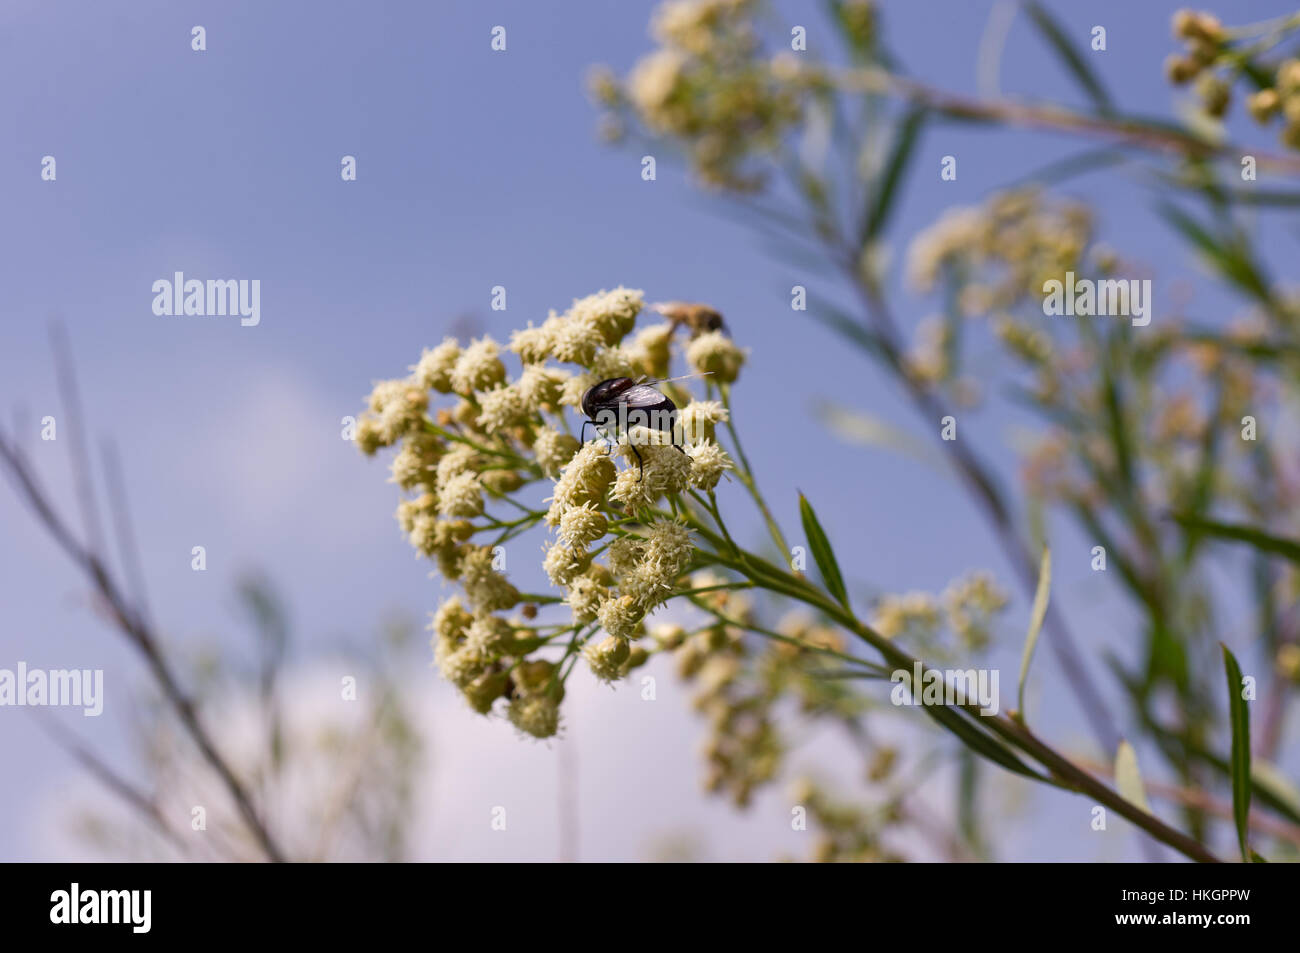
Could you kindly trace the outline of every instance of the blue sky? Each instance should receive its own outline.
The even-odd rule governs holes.
[[[58,412],[46,320],[58,316],[70,331],[94,448],[111,437],[122,459],[156,618],[176,640],[237,637],[230,583],[247,567],[268,569],[290,603],[304,656],[363,641],[385,611],[423,617],[442,592],[397,533],[386,471],[338,438],[340,417],[356,412],[373,379],[395,376],[444,335],[472,320],[499,338],[579,296],[619,284],[646,289],[648,299],[708,300],[720,309],[752,356],[736,394],[739,425],[780,424],[746,447],[787,527],[797,526],[795,487],[810,495],[829,526],[850,579],[864,591],[940,588],[965,570],[987,566],[1012,581],[978,514],[947,477],[912,460],[836,441],[811,413],[818,400],[862,409],[925,436],[891,385],[828,332],[788,307],[788,287],[799,282],[840,300],[843,291],[773,254],[665,161],[656,182],[641,181],[638,153],[599,144],[582,77],[593,62],[625,70],[646,50],[650,3],[388,3],[332,8],[313,3],[52,3],[12,0],[0,12],[0,208],[0,276],[5,290],[0,409],[25,408],[29,449],[41,472],[68,502],[67,443],[35,440],[35,421]],[[6,491],[0,498],[0,663],[107,668],[110,692],[124,692],[141,671],[84,607],[73,571]],[[892,232],[896,270],[910,238],[952,204],[974,203],[1008,181],[1079,146],[1052,136],[943,126],[928,130]],[[1116,96],[1135,113],[1168,114],[1176,98],[1161,74],[1172,2],[1048,4],[1079,38],[1095,23],[1108,27],[1108,50],[1092,59]],[[34,819],[51,789],[91,786],[20,712],[0,710],[0,744],[10,781],[0,789],[0,858],[43,858],[52,850]],[[974,92],[976,49],[990,3],[914,0],[883,5],[890,42],[913,74],[939,87]],[[1074,180],[1063,190],[1096,206],[1105,238],[1190,283],[1211,321],[1230,317],[1228,306],[1154,217],[1142,188],[1108,174]],[[1124,646],[1131,615],[1118,590],[1087,572],[1087,545],[1060,525],[1057,596],[1088,647]],[[237,319],[154,316],[151,282],[173,274],[261,279],[261,325],[242,329]],[[999,82],[1006,93],[1079,101],[1069,79],[1019,16],[1008,37]],[[1043,722],[1067,742],[1085,743],[1048,653],[1037,666]],[[980,453],[1011,476],[1010,419],[991,414],[966,431]],[[122,726],[111,710],[94,724],[73,724],[104,751],[122,752]],[[810,50],[830,44],[812,5],[782,4],[776,18],[810,25]],[[1017,589],[1002,671],[1011,680],[1028,602]],[[705,816],[724,854],[742,829],[681,798],[683,817]],[[645,750],[678,750],[696,737],[684,716]],[[1234,2],[1230,15],[1236,23],[1287,12],[1281,3]],[[895,310],[908,328],[933,307],[905,296]],[[739,500],[725,503],[755,542],[762,528]],[[939,183],[939,158],[959,155],[958,181]],[[357,156],[358,181],[340,181],[340,157]],[[490,51],[489,29],[506,25],[508,51]],[[189,570],[193,545],[207,547],[208,572]],[[57,157],[57,182],[40,181],[41,156]],[[1008,850],[1041,857],[1030,836],[1015,836]],[[492,286],[507,287],[508,311],[489,310]],[[689,789],[698,769],[687,752],[676,759]],[[192,25],[206,27],[207,51],[190,50]],[[498,724],[500,758],[517,742]],[[428,673],[429,692],[450,694]]]

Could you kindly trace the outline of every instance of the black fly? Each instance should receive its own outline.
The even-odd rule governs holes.
[[[680,443],[677,425],[678,412],[673,400],[653,387],[667,380],[638,381],[625,377],[605,379],[591,387],[584,393],[581,403],[582,409],[589,419],[585,421],[581,432],[585,441],[585,426],[591,425],[608,434],[628,433],[630,427],[641,426],[668,433],[672,446],[685,453]],[[629,443],[638,461],[638,483],[643,477],[643,460],[633,440],[629,438]]]

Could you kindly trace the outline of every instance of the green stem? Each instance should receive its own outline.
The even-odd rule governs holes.
[[[1089,796],[1111,808],[1155,838],[1194,860],[1205,862],[1220,862],[1218,858],[1199,843],[1126,799],[1035,736],[1026,728],[1005,715],[983,716],[978,703],[969,701],[941,707],[966,715],[975,725],[998,736],[1048,769],[1053,777],[1038,779],[1055,786]],[[719,562],[733,562],[733,568],[764,588],[772,588],[817,609],[875,648],[890,665],[912,675],[919,662],[858,619],[826,594],[769,565],[760,573],[752,573],[748,567],[714,553]],[[923,678],[928,667],[921,665]]]
[[[826,655],[862,668],[875,675],[883,676],[888,674],[888,670],[883,667],[856,656],[825,647],[816,645],[751,623],[733,619],[690,594],[684,593],[697,607],[713,616],[721,623],[752,632],[766,638],[782,642],[800,649]]]
[[[425,429],[446,439],[464,444],[483,454],[497,457],[509,461],[516,467],[536,474],[541,475],[540,466],[513,453],[488,447],[460,434],[445,429],[426,419],[424,423]]]
[[[791,551],[779,526],[753,478],[751,465],[745,453],[733,420],[734,414],[731,407],[730,396],[730,386],[722,383],[720,390],[728,415],[726,426],[741,466],[737,474],[755,502],[763,517],[774,542],[782,553],[788,555]]]

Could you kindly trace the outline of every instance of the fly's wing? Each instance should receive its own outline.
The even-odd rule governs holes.
[[[618,402],[625,404],[630,408],[642,408],[654,406],[662,402],[665,398],[663,394],[648,384],[635,384],[618,395]]]
[[[669,397],[648,384],[638,383],[619,396],[621,406],[626,408],[628,416],[627,426],[631,427],[637,425],[650,428],[663,433],[672,433],[678,415],[675,406]]]
[[[644,384],[649,385],[678,382],[680,381],[689,380],[711,375],[713,372],[709,371],[705,371],[677,377],[660,379],[651,379],[644,377],[638,379],[637,384]]]

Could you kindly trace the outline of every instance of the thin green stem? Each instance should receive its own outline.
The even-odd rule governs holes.
[[[779,551],[787,555],[791,551],[779,526],[761,493],[753,476],[752,468],[744,449],[733,421],[734,413],[731,406],[729,384],[720,384],[720,391],[724,405],[728,412],[727,428],[740,465],[737,474],[755,502]]]
[[[713,616],[721,623],[752,632],[763,637],[784,643],[800,649],[826,655],[859,667],[874,675],[883,676],[888,674],[888,670],[883,667],[862,658],[804,641],[749,622],[740,621],[729,617],[719,610],[688,593],[683,593],[697,607]]]
[[[1219,862],[1218,858],[1197,841],[1132,803],[1035,736],[1024,726],[1004,715],[983,716],[978,702],[962,701],[949,706],[936,706],[963,714],[984,731],[992,732],[1051,771],[1052,778],[1038,778],[1049,784],[1089,796],[1111,808],[1155,838],[1196,861]],[[718,561],[727,563],[760,586],[774,589],[817,609],[875,648],[891,666],[912,676],[919,665],[923,677],[928,668],[861,621],[828,595],[769,565],[760,573],[751,573],[750,567],[713,554]]]

